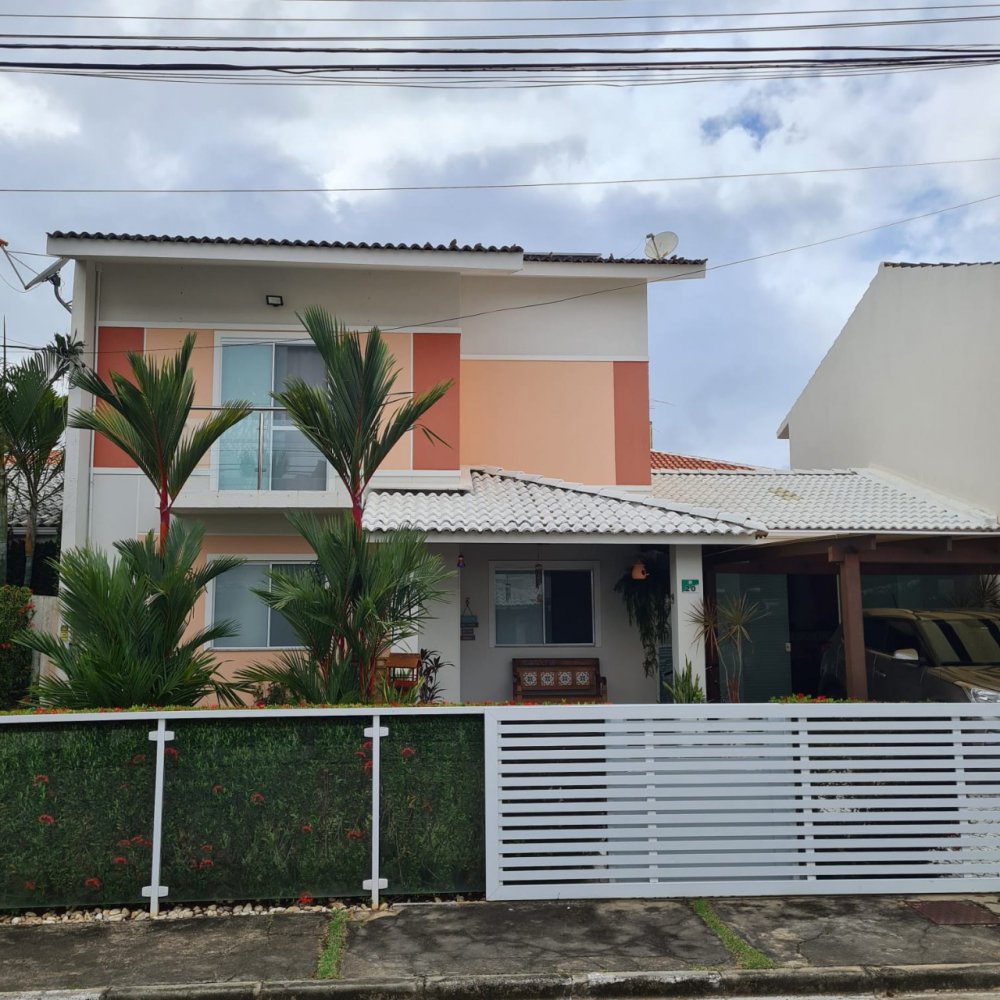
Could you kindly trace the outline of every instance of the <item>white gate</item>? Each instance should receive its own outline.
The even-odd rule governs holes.
[[[1000,705],[900,704],[555,706],[487,708],[485,712],[486,763],[487,899],[512,899],[984,891],[1000,891]]]

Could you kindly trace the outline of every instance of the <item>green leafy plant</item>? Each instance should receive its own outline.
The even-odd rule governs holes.
[[[669,557],[666,553],[656,550],[647,550],[642,553],[641,561],[645,568],[646,576],[641,579],[634,579],[631,568],[626,570],[614,585],[615,592],[620,594],[625,605],[630,625],[637,628],[643,651],[643,666],[646,676],[653,676],[659,669],[659,648],[670,641],[671,633],[670,618],[672,606],[672,595],[670,589]]]
[[[447,574],[442,561],[427,550],[423,534],[401,530],[384,542],[372,542],[365,532],[357,532],[351,520],[337,515],[322,520],[311,514],[295,512],[287,517],[316,554],[316,561],[304,570],[289,571],[273,570],[269,575],[270,589],[254,591],[264,603],[285,617],[303,648],[286,651],[274,662],[257,664],[239,671],[238,679],[251,684],[277,684],[285,688],[293,700],[311,703],[336,703],[376,695],[375,665],[386,656],[394,643],[416,634],[427,617],[427,604],[441,596],[440,584]]]
[[[447,381],[411,397],[394,391],[398,373],[391,353],[377,328],[364,335],[347,329],[322,308],[308,308],[300,318],[324,362],[324,382],[316,387],[295,376],[287,380],[282,390],[272,394],[275,402],[286,409],[293,423],[330,463],[350,496],[351,514],[320,520],[311,515],[290,514],[288,518],[317,555],[311,572],[270,571],[268,590],[256,592],[267,605],[285,617],[304,649],[285,653],[271,663],[247,667],[239,676],[252,683],[278,684],[300,701],[355,699],[371,701],[377,698],[377,664],[395,643],[415,634],[426,615],[425,606],[440,596],[439,584],[449,575],[439,557],[427,552],[424,535],[400,530],[375,543],[363,526],[364,497],[374,475],[393,447],[408,432],[416,428],[435,441],[439,437],[421,422],[424,415],[451,387]]]
[[[159,553],[163,556],[169,531],[171,508],[177,496],[201,460],[222,434],[245,418],[252,410],[251,404],[242,401],[225,403],[212,416],[189,429],[195,389],[190,360],[195,342],[194,334],[188,334],[179,352],[159,363],[131,351],[127,355],[131,378],[122,373],[112,372],[108,383],[96,372],[85,368],[75,369],[70,376],[73,384],[94,396],[98,402],[96,408],[75,410],[70,421],[71,426],[100,433],[129,456],[150,481],[157,493],[159,514]]]
[[[218,680],[214,658],[204,647],[208,642],[236,634],[232,623],[220,622],[209,628],[188,633],[187,627],[192,611],[210,581],[242,560],[224,557],[197,567],[203,534],[201,526],[176,525],[162,553],[151,531],[144,539],[116,542],[118,560],[112,564],[104,553],[85,548],[72,550],[62,558],[60,597],[63,623],[69,628],[68,640],[28,630],[14,640],[49,657],[62,674],[39,679],[34,691],[41,702],[47,706],[73,708],[191,705],[208,696],[236,704],[242,686]]]
[[[34,606],[30,589],[26,587],[5,585],[0,587],[0,709],[11,709],[26,696],[31,681],[32,655],[29,649],[12,641],[15,637],[29,628],[34,614]]]
[[[705,703],[706,699],[699,677],[694,676],[692,662],[686,657],[684,670],[675,675],[673,682],[664,682],[663,687],[675,704]]]
[[[741,694],[745,645],[752,642],[750,626],[768,614],[760,603],[752,600],[743,592],[717,601],[701,600],[689,612],[687,620],[696,627],[699,637],[710,649],[714,649],[718,656],[723,685],[728,701],[735,703],[741,701]]]
[[[347,931],[348,919],[346,911],[342,910],[335,910],[330,917],[318,963],[315,978],[320,979],[339,979]]]
[[[440,652],[421,648],[420,653],[418,696],[419,702],[423,704],[430,704],[441,700],[441,684],[439,680],[439,674],[442,668],[451,668],[453,664],[443,661]]]
[[[691,902],[692,910],[717,937],[726,949],[743,969],[771,969],[775,967],[774,961],[747,942],[734,931],[719,917],[710,901],[703,899],[696,899]]]

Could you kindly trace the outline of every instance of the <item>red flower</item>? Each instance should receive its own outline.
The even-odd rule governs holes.
[[[249,796],[249,801],[254,804],[262,804],[265,800],[265,796],[258,792],[254,792]]]
[[[23,884],[24,889],[29,890],[34,890],[36,887],[36,882],[33,880],[26,880]]]
[[[407,746],[402,748],[401,752],[401,756],[405,759],[413,756],[417,752],[411,747]]]
[[[201,850],[207,853],[213,851],[213,845],[210,843],[205,843],[201,845]]]
[[[365,760],[363,766],[363,771],[367,773],[371,771],[373,764],[372,760]]]
[[[310,834],[314,831],[310,824],[305,824],[301,826],[301,832],[305,834]]]
[[[145,763],[146,759],[146,755],[139,753],[133,755],[130,761],[131,765],[136,765],[140,764]]]
[[[354,752],[354,755],[359,757],[361,758],[365,758],[365,752],[361,750],[359,750]]]
[[[371,750],[373,745],[371,740],[367,740],[362,743],[362,750],[367,751]]]
[[[211,789],[212,793],[217,795],[224,791],[224,786],[220,784],[214,784]]]
[[[357,828],[353,828],[348,830],[346,835],[347,839],[352,840],[361,840],[364,836],[364,831]]]
[[[179,759],[179,752],[173,747],[167,746],[164,751],[166,756],[174,760]]]
[[[308,905],[313,903],[313,897],[310,895],[304,893],[297,898],[297,903],[304,905]]]
[[[45,785],[49,784],[49,779],[47,775],[41,774],[35,774],[32,780],[33,785]]]
[[[90,877],[85,879],[83,884],[86,888],[97,889],[101,889],[101,883],[99,878],[94,877]]]
[[[123,839],[118,841],[117,842],[117,846],[121,847],[126,848],[130,847],[132,845],[132,841],[128,839]]]
[[[123,866],[129,863],[127,858],[123,856],[117,856],[113,858],[113,864]]]
[[[131,843],[141,845],[145,843],[145,838],[141,835],[134,835],[131,839]]]
[[[53,816],[46,814],[42,814],[38,816],[38,822],[43,825],[49,826],[54,824],[55,820]]]
[[[265,707],[266,703],[262,700],[259,700],[254,703],[254,707],[259,709]]]
[[[201,869],[209,869],[214,867],[214,861],[210,859],[206,858],[202,859],[198,862],[198,867]]]

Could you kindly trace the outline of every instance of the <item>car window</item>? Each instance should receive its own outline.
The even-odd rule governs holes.
[[[1000,664],[1000,630],[993,619],[982,619],[925,621],[925,630],[936,651],[940,643],[939,662],[945,665],[968,664]]]
[[[881,628],[869,630],[866,623],[866,646],[876,652],[891,656],[899,649],[906,648],[916,648],[919,654],[924,655],[923,646],[913,623],[905,620],[882,619],[878,621]]]

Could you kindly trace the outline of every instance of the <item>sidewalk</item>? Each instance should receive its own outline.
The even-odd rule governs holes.
[[[110,986],[108,997],[338,996],[344,1000],[381,995],[426,997],[685,996],[941,989],[983,990],[1000,987],[1000,924],[938,925],[921,916],[906,899],[891,897],[715,899],[714,912],[745,944],[774,962],[774,970],[747,971],[684,900],[638,901],[407,904],[349,924],[338,982],[303,983],[313,978],[327,923],[326,914],[311,913],[113,923],[79,923],[0,927],[0,993],[64,989],[89,990],[94,997]],[[996,895],[961,898],[980,905],[973,915],[988,921],[1000,913]],[[154,984],[175,984],[171,990],[150,990]],[[219,984],[208,990],[192,984]]]

